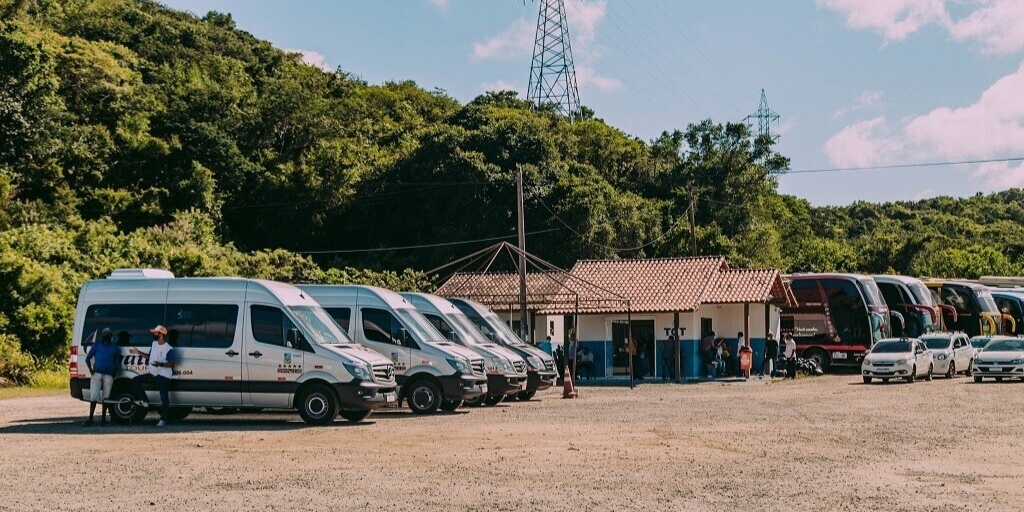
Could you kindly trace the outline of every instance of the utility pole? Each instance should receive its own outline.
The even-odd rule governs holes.
[[[691,180],[690,187],[690,204],[689,208],[690,228],[692,243],[692,254],[695,258],[698,255],[697,250],[697,244],[695,230],[695,215],[696,201],[695,196],[696,192],[695,185]]]
[[[571,48],[568,24],[564,0],[540,0],[540,5],[527,95],[527,99],[537,107],[551,105],[561,114],[568,117],[570,122],[578,118],[581,112],[579,95]]]
[[[523,188],[523,174],[521,166],[517,166],[517,196],[518,218],[519,274],[519,297],[520,337],[523,341],[528,342],[527,309],[526,268],[525,229],[524,197]]]

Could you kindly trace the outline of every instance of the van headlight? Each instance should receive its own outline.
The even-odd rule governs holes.
[[[470,370],[469,363],[462,359],[450,358],[445,359],[453,369],[458,372],[467,373],[471,373]]]
[[[531,355],[527,357],[527,361],[532,369],[537,370],[544,370],[545,366],[543,362],[540,358],[536,356]]]
[[[491,360],[499,371],[500,372],[505,374],[516,373],[510,361],[502,357],[492,357]]]
[[[369,368],[366,364],[360,363],[344,363],[343,365],[347,371],[357,379],[364,380],[371,380],[371,373]]]

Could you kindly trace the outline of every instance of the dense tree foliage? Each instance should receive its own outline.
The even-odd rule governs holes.
[[[491,92],[463,105],[440,90],[427,91],[408,81],[371,85],[341,70],[327,73],[236,28],[230,15],[211,12],[200,18],[165,8],[150,0],[0,0],[0,375],[20,377],[28,366],[63,360],[79,285],[119,267],[155,266],[186,276],[241,275],[290,281],[371,283],[404,290],[430,288],[424,271],[516,233],[516,173],[524,173],[529,250],[564,267],[581,258],[659,257],[691,254],[689,214],[693,202],[698,252],[725,255],[735,266],[774,266],[789,270],[897,272],[968,277],[992,273],[1019,273],[1024,243],[1024,198],[1019,190],[961,200],[942,198],[922,202],[819,208],[777,193],[777,179],[790,165],[768,138],[756,138],[744,124],[699,121],[646,142],[610,126],[590,112],[573,124],[545,109],[533,109],[512,92]]]

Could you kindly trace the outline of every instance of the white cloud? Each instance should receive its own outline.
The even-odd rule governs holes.
[[[328,72],[333,72],[335,69],[328,65],[327,65],[325,56],[315,51],[296,49],[285,49],[284,51],[288,53],[297,53],[301,55],[302,62],[321,69]]]
[[[927,26],[933,24],[946,31],[956,42],[981,42],[981,50],[986,53],[1008,54],[1017,52],[1024,48],[1024,3],[1020,0],[816,0],[818,7],[834,11],[843,16],[848,27],[859,30],[871,30],[881,35],[886,43],[903,40]],[[967,12],[961,19],[954,19],[947,6],[955,6],[956,10]]]
[[[599,91],[608,92],[620,91],[623,87],[623,83],[619,79],[600,75],[590,65],[584,64],[577,64],[575,67],[578,87],[582,88],[586,88],[590,87]]]
[[[525,88],[504,80],[499,79],[498,81],[484,83],[480,85],[479,89],[481,93],[486,92],[511,91],[515,91],[521,98],[525,98],[526,94]]]
[[[472,56],[476,60],[486,60],[493,59],[508,60],[531,55],[533,47],[535,27],[523,19],[518,19],[500,33],[481,43],[474,43]]]
[[[429,4],[433,6],[441,12],[446,15],[450,12],[450,4],[449,0],[426,0]]]
[[[922,115],[892,123],[882,116],[848,126],[829,139],[824,148],[825,153],[833,164],[842,167],[851,167],[912,162],[959,161],[1020,157],[1024,146],[1024,70],[1023,61],[1017,71],[1000,79],[982,93],[976,103],[958,108],[941,107]],[[976,167],[974,175],[994,190],[1024,185],[1024,166],[1005,163],[991,163]]]
[[[912,201],[919,201],[933,197],[935,194],[935,189],[929,188],[919,192],[912,197]]]
[[[869,91],[861,94],[854,102],[851,106],[836,110],[833,114],[832,119],[834,120],[842,118],[849,114],[862,110],[874,107],[879,104],[883,95],[882,91]]]

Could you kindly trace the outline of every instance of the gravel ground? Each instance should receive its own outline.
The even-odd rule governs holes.
[[[87,405],[65,396],[4,400],[0,409],[0,510],[411,510],[1003,510],[1024,510],[1024,447],[1020,433],[1022,383],[976,384],[965,378],[907,384],[863,385],[855,374],[788,381],[686,384],[646,384],[636,388],[584,388],[580,400],[563,400],[552,389],[531,401],[418,418],[405,410],[376,411],[366,423],[307,429],[293,412],[219,417],[196,413],[180,424],[157,430],[153,415],[146,426],[80,428]]]

